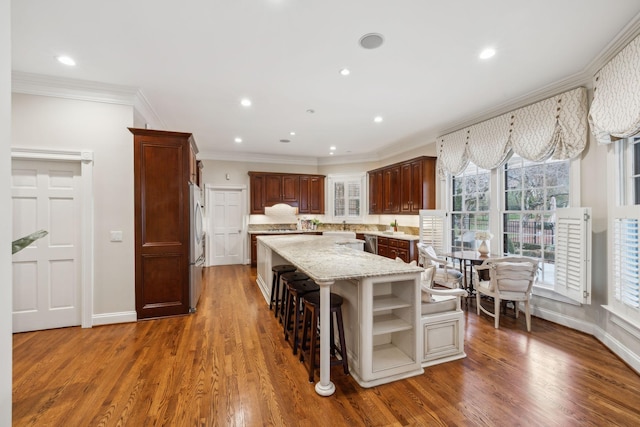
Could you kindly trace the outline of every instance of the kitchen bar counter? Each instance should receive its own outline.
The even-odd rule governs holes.
[[[422,268],[414,267],[366,252],[353,249],[335,242],[346,241],[350,239],[342,239],[331,236],[289,235],[285,236],[260,236],[258,239],[300,270],[304,272],[315,281],[332,281],[356,278],[382,276],[396,274],[422,272]]]
[[[339,293],[345,299],[344,318],[350,369],[353,378],[364,387],[370,387],[423,373],[419,352],[422,346],[422,335],[420,331],[420,274],[422,269],[336,243],[335,237],[302,235],[258,236],[258,257],[257,280],[268,304],[271,295],[271,266],[286,263],[294,265],[320,285],[321,304],[320,331],[329,331],[329,292]],[[321,333],[320,380],[316,385],[316,393],[327,397],[335,392],[335,388],[329,377],[329,333]]]

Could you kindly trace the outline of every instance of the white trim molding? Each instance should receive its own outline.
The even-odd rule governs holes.
[[[11,153],[11,159],[60,161],[72,161],[81,163],[81,224],[80,228],[81,252],[81,325],[84,328],[91,328],[93,323],[92,319],[93,313],[94,265],[94,241],[93,186],[93,151],[56,150],[13,147]]]
[[[12,71],[12,92],[33,95],[55,97],[67,99],[132,106],[142,117],[147,125],[154,129],[165,129],[165,124],[147,99],[142,90],[134,87],[58,77],[14,71]]]
[[[93,325],[98,326],[115,324],[122,323],[133,323],[137,322],[137,315],[136,311],[128,311],[126,312],[119,312],[98,314],[94,314],[92,318]]]
[[[44,75],[13,71],[12,74],[12,92],[36,95],[106,103],[126,105],[133,105],[138,89],[133,87],[59,77],[48,76]]]

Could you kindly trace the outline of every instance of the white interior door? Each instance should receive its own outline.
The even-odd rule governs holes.
[[[210,194],[207,209],[209,221],[209,233],[210,239],[208,259],[209,265],[243,264],[244,254],[244,240],[243,219],[245,215],[243,191],[239,190],[229,190],[213,189]]]
[[[80,202],[81,172],[79,162],[26,160],[12,160],[13,240],[41,229],[47,230],[49,234],[13,256],[13,331],[18,332],[81,325],[80,260]]]

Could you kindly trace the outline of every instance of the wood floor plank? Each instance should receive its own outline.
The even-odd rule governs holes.
[[[343,375],[340,365],[331,368],[337,391],[331,397],[319,397],[307,377],[307,372],[284,339],[282,329],[255,284],[255,270],[243,265],[205,268],[205,284],[197,314],[87,329],[73,328],[14,334],[13,417],[15,426],[263,426],[481,426],[524,425],[566,426],[637,425],[640,415],[637,402],[640,391],[640,377],[593,337],[534,317],[531,332],[527,334],[523,315],[515,319],[511,310],[501,317],[501,329],[494,329],[492,318],[475,315],[475,305],[466,313],[465,348],[468,358],[427,368],[424,375],[363,390],[350,376]]]

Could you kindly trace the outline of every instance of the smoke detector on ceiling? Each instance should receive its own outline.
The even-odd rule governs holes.
[[[383,44],[384,39],[382,35],[377,33],[369,33],[364,35],[360,38],[359,43],[363,48],[368,49],[375,49],[379,47]]]

